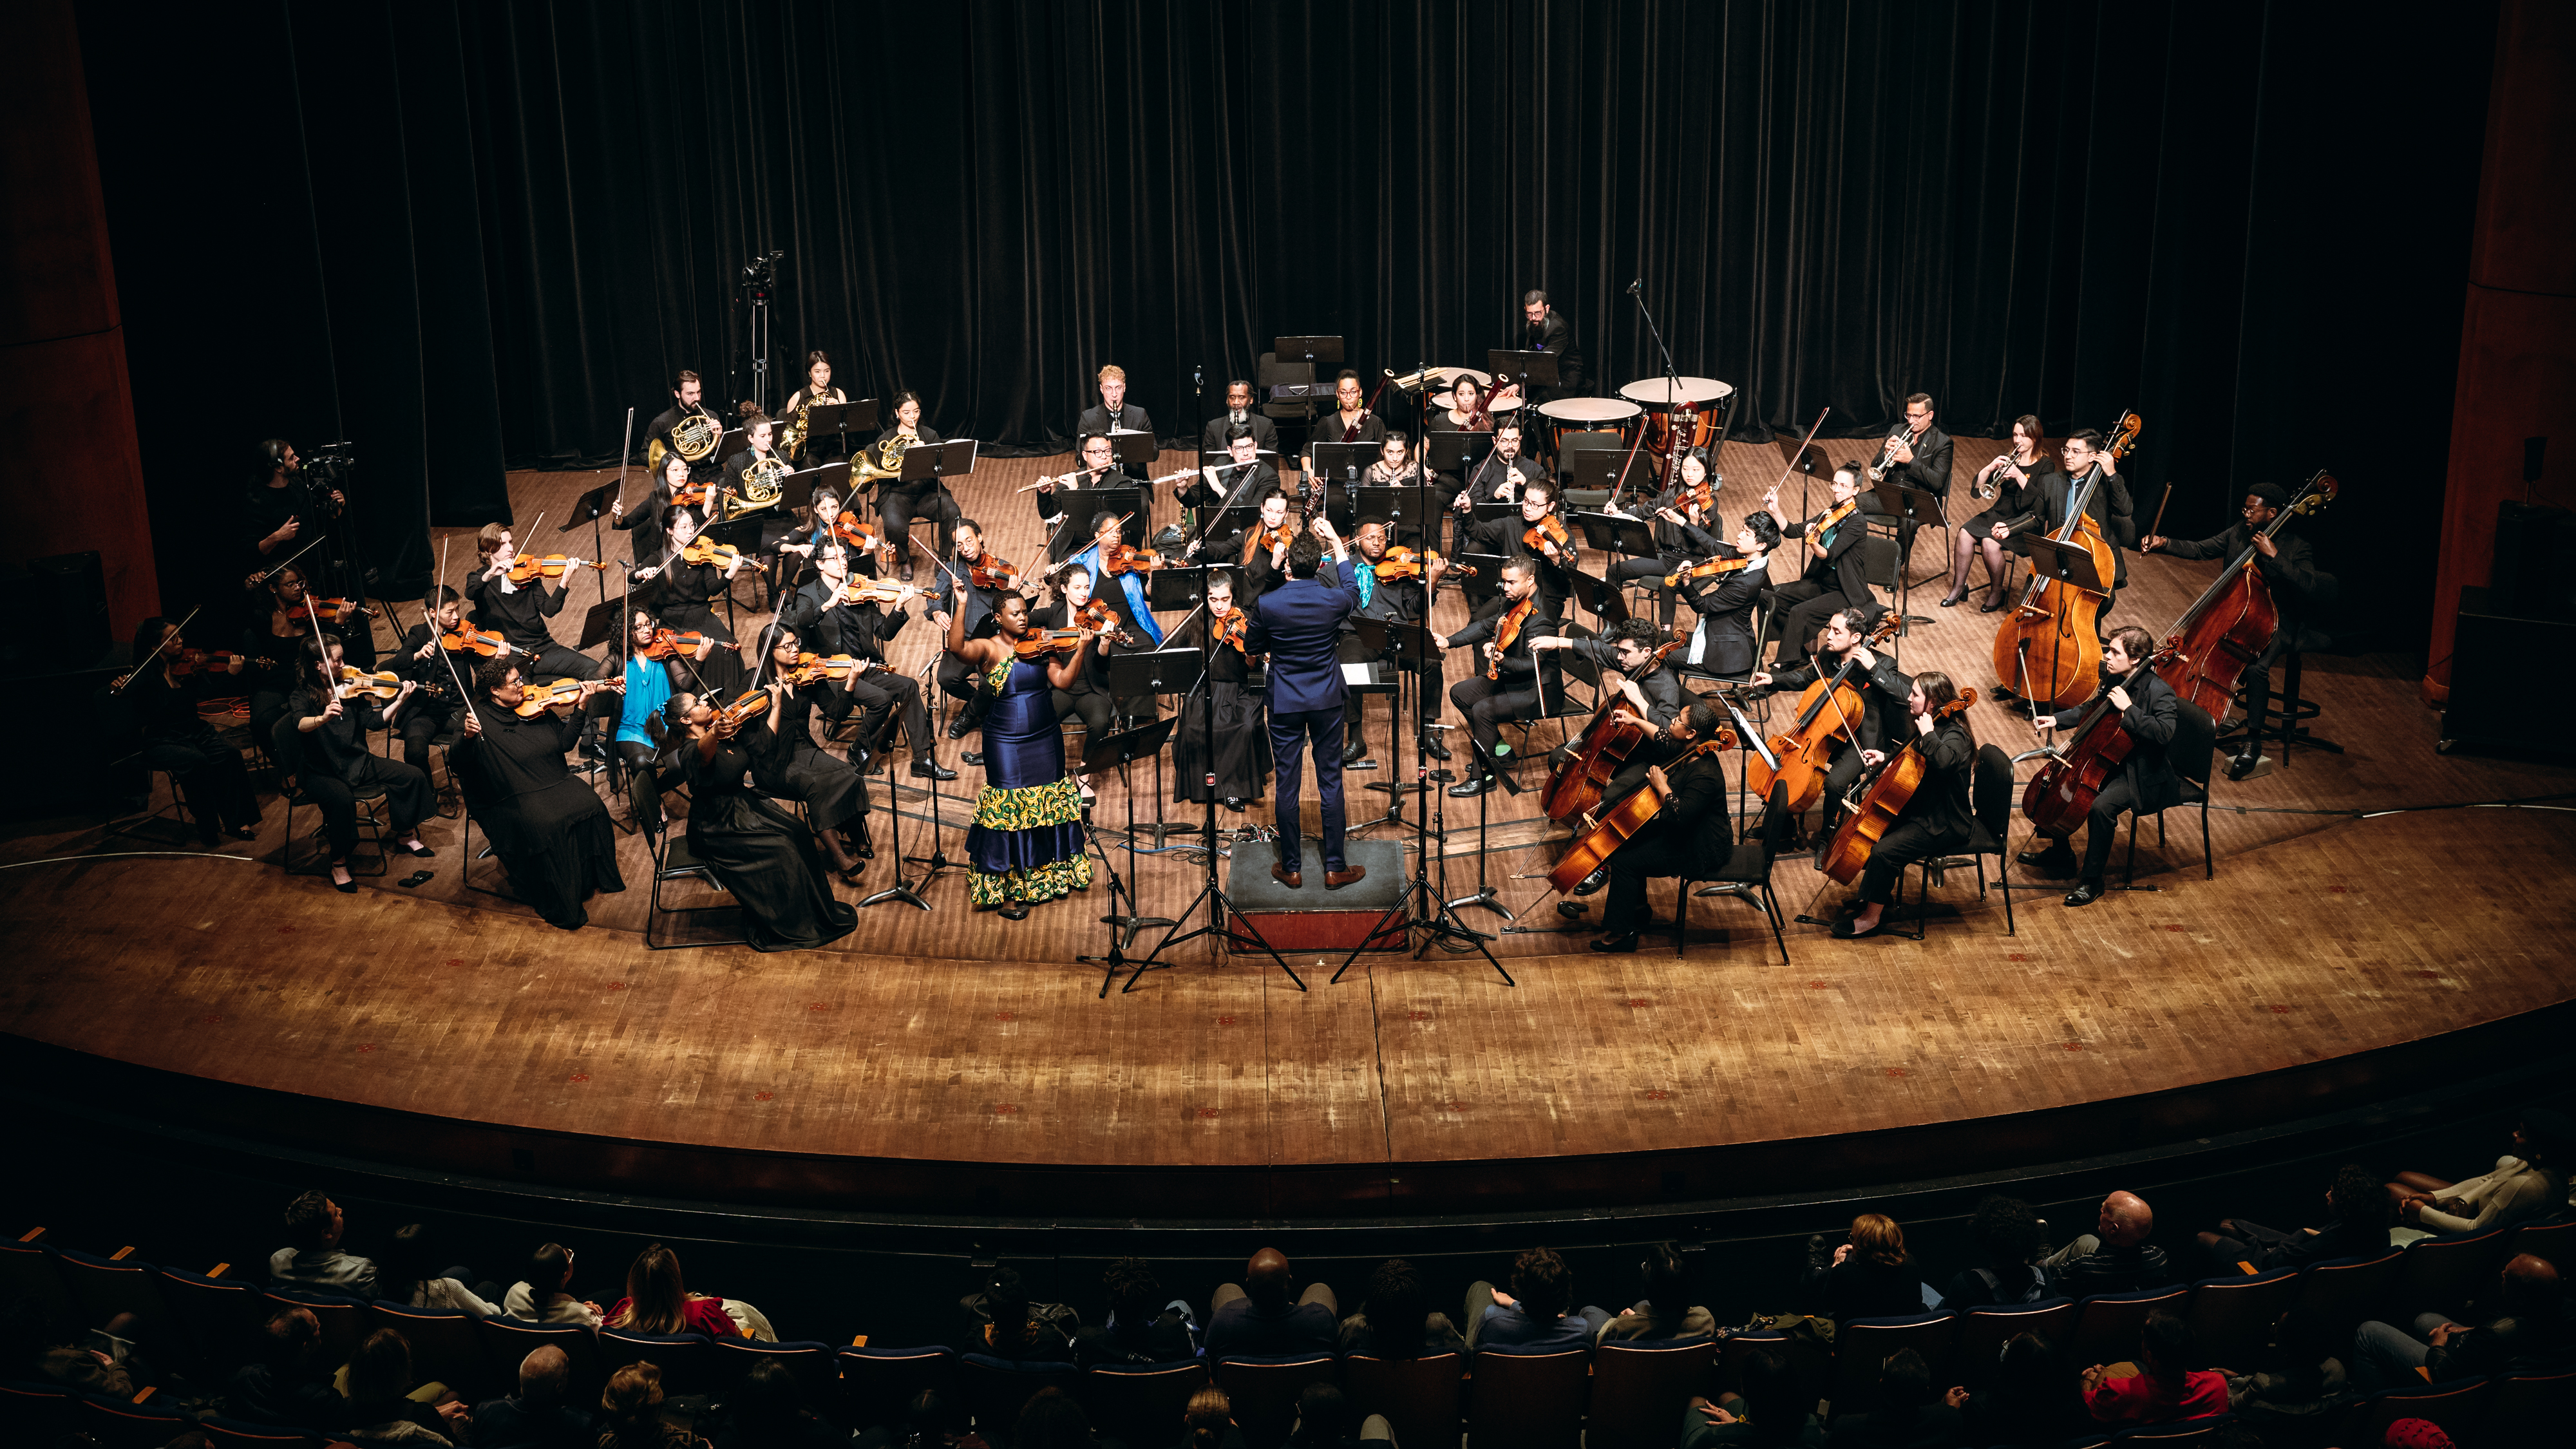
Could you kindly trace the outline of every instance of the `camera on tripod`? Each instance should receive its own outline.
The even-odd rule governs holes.
[[[743,266],[740,273],[741,285],[757,298],[764,298],[776,286],[777,266],[787,255],[783,250],[775,250],[752,260]]]
[[[328,487],[343,487],[355,464],[355,445],[347,440],[318,446],[300,455],[301,467],[309,482]]]

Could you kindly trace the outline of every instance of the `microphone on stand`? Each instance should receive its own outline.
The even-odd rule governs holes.
[[[1640,294],[1642,287],[1642,277],[1632,281],[1627,290],[1630,295],[1635,296]]]

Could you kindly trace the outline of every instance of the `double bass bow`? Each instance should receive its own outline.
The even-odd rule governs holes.
[[[1894,826],[1922,782],[1929,766],[1918,745],[1930,732],[1919,731],[1881,765],[1877,773],[1857,794],[1822,857],[1821,869],[1838,883],[1849,885],[1859,874],[1881,838]],[[1977,691],[1963,688],[1955,699],[1939,707],[1929,717],[1935,724],[1966,711],[1977,701]]]
[[[1747,790],[1766,799],[1776,781],[1787,785],[1787,806],[1793,814],[1813,807],[1823,794],[1834,739],[1852,740],[1862,721],[1865,705],[1857,688],[1848,682],[1860,651],[1855,649],[1830,678],[1821,678],[1803,690],[1792,725],[1767,740],[1768,751],[1778,764],[1768,764],[1759,756],[1746,762]],[[1903,626],[1901,616],[1892,612],[1882,616],[1864,637],[1865,648],[1889,642]]]
[[[2159,655],[2164,660],[2157,674],[2183,698],[2221,720],[2235,695],[2240,675],[2270,644],[2280,624],[2277,605],[2257,563],[2257,549],[2250,543],[2170,628]],[[2329,473],[2317,472],[2262,532],[2264,539],[2276,535],[2292,516],[2309,516],[2321,511],[2338,496],[2339,484]]]
[[[2036,704],[2073,705],[2088,696],[2101,665],[2097,618],[2116,568],[2116,555],[2089,513],[2089,503],[2106,470],[2098,463],[2085,481],[2074,487],[2067,501],[2067,517],[2050,539],[2058,543],[2080,543],[2089,553],[2096,578],[2105,582],[2106,589],[2098,592],[2036,573],[2017,605],[2000,624],[1992,646],[1991,662],[1997,679]],[[2115,463],[2133,448],[2143,423],[2135,412],[2125,412],[2114,426],[2102,451]]]
[[[1661,812],[1665,797],[1650,778],[1577,835],[1565,854],[1548,871],[1549,885],[1560,893],[1569,893]],[[1734,748],[1738,740],[1731,728],[1721,725],[1710,738],[1698,742],[1670,763],[1674,765]]]

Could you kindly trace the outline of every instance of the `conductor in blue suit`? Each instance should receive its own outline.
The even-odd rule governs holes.
[[[1278,860],[1272,868],[1274,877],[1292,890],[1302,888],[1302,841],[1300,821],[1302,756],[1312,739],[1322,818],[1322,847],[1326,889],[1338,889],[1364,878],[1365,867],[1349,868],[1346,863],[1343,770],[1345,686],[1337,651],[1343,622],[1360,608],[1346,543],[1319,517],[1309,535],[1298,538],[1287,553],[1288,582],[1261,596],[1251,608],[1246,641],[1249,653],[1269,655],[1270,726],[1277,783]]]

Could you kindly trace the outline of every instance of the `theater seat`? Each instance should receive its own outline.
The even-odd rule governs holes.
[[[1706,1391],[1714,1360],[1714,1342],[1701,1339],[1684,1341],[1633,1341],[1604,1343],[1595,1348],[1584,1439],[1585,1449],[1672,1449],[1678,1441],[1683,1413],[1691,1398]]]
[[[1468,1438],[1474,1449],[1563,1449],[1577,1441],[1586,1407],[1590,1354],[1582,1349],[1534,1352],[1491,1347],[1475,1354],[1468,1396]]]
[[[1390,1422],[1398,1446],[1422,1445],[1426,1449],[1458,1449],[1464,1391],[1464,1358],[1451,1352],[1406,1359],[1390,1359],[1358,1354],[1346,1356],[1342,1363],[1343,1389],[1354,1419],[1380,1414]]]

